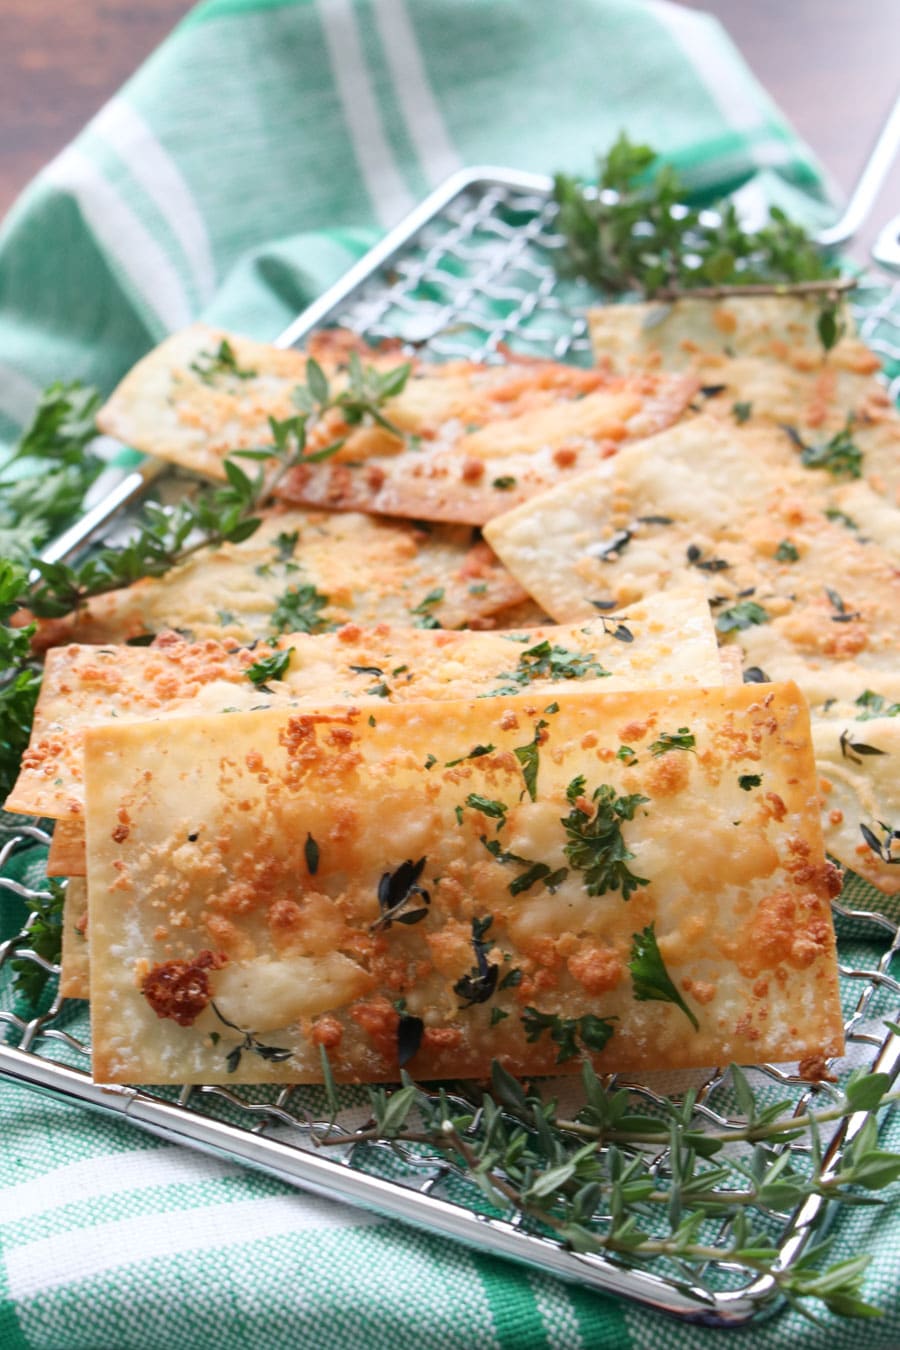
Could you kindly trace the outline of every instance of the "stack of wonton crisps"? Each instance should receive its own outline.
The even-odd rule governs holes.
[[[307,422],[309,456],[278,483],[277,501],[248,541],[196,553],[164,577],[140,581],[40,630],[48,662],[31,743],[7,808],[57,818],[50,870],[68,877],[63,992],[91,999],[94,1076],[108,1082],[321,1081],[324,1053],[336,1078],[354,1081],[483,1076],[494,1058],[519,1075],[573,1069],[585,1055],[604,1071],[790,1059],[815,1076],[843,1046],[830,901],[841,884],[828,852],[888,894],[898,890],[894,759],[900,711],[897,665],[897,416],[874,377],[875,358],[852,336],[823,352],[813,302],[770,298],[602,309],[592,317],[597,363],[591,370],[511,357],[495,365],[415,363],[404,380],[402,354],[331,331],[309,345],[334,388],[346,387],[348,367],[376,370],[390,393],[376,416],[344,416],[339,405]],[[229,452],[271,445],[275,426],[296,415],[308,357],[198,326],[165,342],[127,377],[100,416],[104,431],[201,474],[221,479]]]

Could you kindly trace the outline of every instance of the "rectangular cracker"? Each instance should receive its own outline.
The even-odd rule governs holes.
[[[530,696],[384,707],[371,725],[362,708],[251,714],[88,729],[85,746],[94,1074],[109,1082],[321,1081],[321,1046],[340,1080],[396,1080],[401,1049],[409,1072],[421,1079],[485,1075],[494,1056],[517,1075],[575,1069],[588,1050],[599,1070],[635,1070],[828,1056],[841,1052],[842,1026],[829,904],[837,874],[824,858],[806,709],[793,685],[759,691],[745,687],[609,693],[562,691],[548,705]],[[647,998],[634,944],[654,942],[679,1003]]]
[[[145,578],[131,586],[90,600],[77,615],[41,623],[37,641],[44,647],[62,642],[119,643],[174,628],[196,639],[229,639],[243,643],[296,627],[296,623],[279,623],[279,606],[299,592],[309,631],[321,631],[349,622],[418,626],[427,621],[447,628],[496,626],[496,615],[525,601],[526,593],[484,543],[466,527],[425,527],[353,513],[277,511],[267,514],[258,530],[245,542],[201,550],[160,578]]]
[[[704,584],[721,632],[742,647],[745,665],[762,669],[771,680],[796,679],[813,703],[866,686],[861,670],[890,671],[895,667],[900,639],[900,581],[893,556],[862,533],[826,516],[809,503],[803,471],[783,465],[765,428],[737,434],[710,417],[697,417],[629,449],[592,474],[557,488],[492,522],[484,532],[497,553],[546,611],[562,622],[588,614],[596,600],[618,606],[693,578]]]
[[[309,454],[344,437],[343,447],[326,462],[299,465],[278,488],[278,496],[291,504],[362,511],[424,520],[477,524],[614,450],[621,441],[648,435],[678,418],[697,387],[691,376],[653,374],[624,379],[555,362],[509,356],[504,364],[482,365],[466,361],[431,366],[415,361],[405,388],[381,409],[389,429],[366,415],[357,425],[346,422],[337,408],[307,426]],[[102,429],[144,451],[214,477],[224,477],[223,460],[230,451],[274,444],[268,417],[282,420],[298,413],[291,394],[306,378],[306,357],[198,325],[166,340],[131,371],[97,418]],[[325,336],[311,346],[329,367],[335,389],[346,386],[349,349],[362,343]],[[224,341],[232,355],[232,366],[210,370],[210,358]],[[365,348],[361,360],[404,364],[398,352],[377,356]]]
[[[827,852],[889,896],[900,892],[900,719],[896,716],[861,719],[852,717],[812,718],[813,741],[823,800],[823,827]]]
[[[855,335],[849,307],[844,306],[840,319],[847,331],[827,352],[817,332],[822,303],[815,297],[757,296],[712,300],[687,297],[670,304],[648,303],[593,309],[588,318],[596,358],[621,375],[660,370],[695,373],[706,396],[703,406],[708,413],[734,426],[736,403],[742,417],[779,428],[792,426],[806,444],[822,446],[851,421],[853,441],[862,453],[861,471],[870,487],[897,504],[900,489],[900,416],[884,386],[874,378],[881,366],[877,356]]]
[[[389,702],[486,697],[501,688],[526,688],[545,701],[569,680],[601,684],[606,689],[652,687],[662,683],[715,685],[722,682],[713,626],[702,594],[688,589],[662,597],[651,596],[621,614],[563,626],[550,625],[526,631],[483,632],[351,626],[322,635],[296,634],[250,649],[230,649],[212,641],[193,644],[172,635],[160,647],[127,648],[68,645],[48,652],[29,745],[19,775],[5,809],[63,820],[68,830],[54,844],[62,876],[81,872],[74,856],[84,803],[82,755],[84,728],[113,721],[132,722],[302,704],[369,703],[374,710]],[[261,689],[246,674],[255,663],[289,647],[293,652],[282,679],[267,680]]]
[[[49,848],[47,862],[47,875],[54,877],[82,877],[86,875],[86,848],[85,843],[83,813],[79,812],[56,820]],[[79,794],[79,804],[83,794]]]
[[[87,883],[83,877],[70,877],[67,882],[63,907],[62,949],[59,991],[63,998],[89,999],[90,995],[89,947],[87,933]]]

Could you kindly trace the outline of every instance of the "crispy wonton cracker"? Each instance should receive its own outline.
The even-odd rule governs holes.
[[[484,1076],[494,1058],[520,1076],[575,1068],[584,1053],[602,1070],[634,1070],[837,1055],[843,1044],[830,904],[837,875],[824,858],[807,714],[798,689],[785,687],[612,693],[561,691],[548,706],[528,693],[468,702],[386,706],[373,718],[354,706],[92,728],[85,741],[94,1073],[100,1082],[320,1081],[322,1046],[340,1080],[395,1080],[402,1064],[418,1079]]]

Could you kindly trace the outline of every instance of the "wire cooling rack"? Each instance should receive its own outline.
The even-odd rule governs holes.
[[[575,1282],[705,1325],[739,1326],[777,1306],[777,1288],[770,1276],[751,1279],[723,1259],[689,1272],[673,1260],[637,1270],[606,1256],[572,1252],[521,1217],[492,1209],[481,1191],[445,1159],[400,1145],[357,1140],[367,1114],[362,1090],[341,1089],[343,1143],[324,1151],[314,1141],[330,1115],[322,1088],[187,1087],[182,1090],[97,1086],[89,1076],[90,1045],[86,1004],[58,997],[36,1016],[13,995],[12,962],[31,963],[57,974],[30,946],[30,923],[0,947],[0,1076],[127,1121],[166,1139],[263,1169],[292,1185],[367,1208]],[[392,336],[432,359],[502,360],[504,349],[573,361],[591,361],[584,307],[598,298],[586,285],[558,280],[553,259],[562,242],[554,230],[555,210],[545,178],[480,169],[450,179],[279,337],[279,345],[293,345],[319,325],[341,324],[374,340]],[[759,1093],[795,1100],[798,1112],[839,1099],[841,1075],[860,1064],[895,1077],[900,1067],[900,1037],[884,1033],[884,1020],[899,1018],[900,985],[891,972],[900,943],[899,925],[885,914],[835,905],[848,1054],[834,1069],[836,1082],[807,1083],[783,1066],[762,1066],[752,1074]],[[695,1127],[739,1124],[727,1073],[715,1067],[705,1074],[633,1083],[611,1076],[608,1083],[632,1091],[641,1110],[662,1110],[664,1094],[696,1090]],[[883,359],[894,394],[900,393],[900,289],[866,280],[856,292],[860,331]],[[122,477],[106,499],[52,547],[48,556],[62,558],[108,527],[157,470],[151,463]],[[794,1263],[830,1220],[833,1209],[814,1196],[793,1212],[772,1216],[770,1226],[783,1265]],[[20,865],[50,838],[36,825],[25,825],[0,848],[0,873]],[[854,1114],[824,1140],[824,1172],[834,1171],[865,1119]],[[42,892],[0,876],[9,897],[36,900]],[[665,1150],[647,1156],[658,1177],[667,1175]],[[802,1164],[803,1145],[796,1140],[787,1146]],[[715,1236],[724,1250],[728,1229],[718,1226]],[[561,1096],[577,1091],[570,1082],[558,1083]]]

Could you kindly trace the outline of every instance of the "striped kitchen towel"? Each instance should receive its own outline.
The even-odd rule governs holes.
[[[11,439],[29,415],[39,388],[54,379],[83,378],[107,389],[162,336],[201,315],[263,338],[272,337],[433,186],[461,166],[487,162],[546,173],[559,169],[585,174],[622,128],[659,148],[698,192],[750,187],[759,199],[781,202],[812,224],[833,215],[820,171],[711,19],[660,0],[417,0],[206,0],[21,197],[0,231],[0,438]],[[0,1080],[0,1346],[8,1350],[237,1350],[256,1345],[271,1350],[412,1350],[518,1350],[719,1346],[722,1333],[683,1326],[369,1214],[295,1192],[275,1179],[196,1154]],[[818,1327],[792,1314],[731,1338],[740,1347],[888,1347],[900,1343],[900,1247],[896,1216],[860,1208],[842,1218],[835,1255],[878,1250],[866,1292],[888,1315],[862,1332],[827,1315]],[[7,972],[0,979],[0,1014],[15,1004]],[[0,939],[18,917],[3,900]]]

